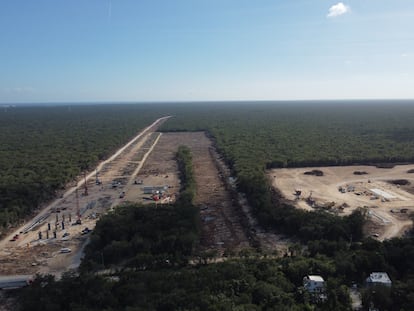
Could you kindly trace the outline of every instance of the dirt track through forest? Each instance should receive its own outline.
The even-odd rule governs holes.
[[[250,246],[249,240],[242,226],[243,211],[234,203],[230,194],[226,189],[225,181],[220,178],[220,174],[215,163],[213,158],[214,154],[210,140],[204,135],[200,138],[199,143],[192,146],[194,171],[197,185],[197,192],[195,204],[200,207],[200,212],[202,224],[202,236],[201,245],[208,249],[217,249],[219,254],[226,250],[237,251],[246,248]]]
[[[47,217],[25,234],[21,233],[32,221],[16,230],[0,243],[0,273],[9,274],[52,273],[58,275],[69,268],[74,268],[79,265],[82,246],[87,241],[87,236],[81,235],[80,230],[85,227],[93,229],[98,218],[113,206],[127,202],[154,203],[153,198],[144,195],[144,186],[168,186],[168,200],[159,204],[172,202],[179,193],[180,183],[175,155],[180,144],[190,147],[193,157],[194,173],[197,187],[196,192],[195,205],[200,208],[201,228],[200,251],[215,251],[218,256],[225,254],[233,255],[244,249],[249,249],[256,245],[252,240],[252,232],[257,231],[256,237],[265,242],[263,245],[276,243],[274,237],[261,232],[246,217],[245,204],[240,204],[239,195],[229,185],[230,172],[215,150],[212,142],[204,132],[160,133],[154,132],[165,119],[161,118],[148,127],[106,161],[97,166],[102,185],[95,184],[95,172],[91,173],[86,177],[89,194],[83,197],[83,177],[76,186],[71,187],[58,199],[51,203],[37,215]],[[79,188],[79,206],[85,213],[82,217],[82,226],[71,226],[75,218],[76,210],[75,188]],[[70,247],[73,251],[69,254],[59,254],[61,247]],[[18,241],[8,241],[16,234],[20,234]],[[71,233],[69,238],[62,238],[65,232]],[[114,189],[113,182],[119,180],[119,184]],[[57,231],[57,238],[53,238],[52,231]],[[47,229],[48,223],[53,224],[53,229]],[[60,213],[54,213],[53,209],[62,209]],[[37,238],[41,230],[44,237]],[[121,198],[120,193],[125,193],[125,197]],[[273,241],[268,244],[265,239]],[[63,221],[66,225],[63,229]]]
[[[237,251],[251,246],[242,225],[243,211],[235,205],[230,194],[226,189],[225,183],[216,165],[213,157],[215,152],[211,141],[204,132],[182,132],[180,133],[164,133],[143,167],[138,177],[144,185],[159,186],[168,184],[173,195],[178,194],[179,186],[178,170],[175,158],[175,153],[180,145],[187,145],[192,152],[194,173],[197,186],[196,191],[195,205],[200,208],[201,224],[201,250],[216,250],[219,256],[226,250]]]

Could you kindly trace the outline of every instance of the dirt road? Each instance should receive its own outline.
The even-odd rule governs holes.
[[[146,193],[146,188],[162,188],[164,193],[156,203],[167,204],[174,201],[180,190],[180,183],[175,155],[179,145],[186,145],[192,150],[194,171],[197,186],[195,203],[200,209],[202,229],[200,251],[216,251],[218,256],[236,254],[238,251],[258,246],[252,240],[252,231],[261,240],[263,248],[274,249],[279,242],[276,236],[263,231],[252,221],[253,217],[245,209],[249,205],[239,198],[234,187],[229,186],[230,173],[214,148],[212,142],[204,132],[186,133],[155,133],[158,126],[169,117],[159,119],[145,129],[107,160],[99,164],[96,170],[86,175],[86,182],[80,177],[78,184],[71,187],[60,198],[49,204],[32,220],[19,228],[0,243],[0,274],[18,274],[51,273],[58,276],[69,268],[76,268],[80,262],[83,248],[88,240],[88,232],[94,228],[99,217],[114,207],[127,202],[154,203],[153,192]],[[78,213],[81,217],[82,225],[75,225]],[[16,241],[10,241],[15,234],[20,235]],[[71,249],[66,252],[61,249]]]
[[[39,272],[44,273],[52,273],[58,275],[69,267],[74,268],[79,264],[82,251],[88,236],[88,232],[93,229],[100,215],[104,214],[113,206],[123,201],[119,193],[128,191],[145,160],[152,151],[159,138],[160,134],[155,132],[159,125],[170,117],[166,116],[157,120],[143,130],[130,141],[116,152],[108,159],[99,164],[96,170],[86,176],[86,188],[84,183],[85,178],[81,178],[77,185],[69,188],[62,196],[46,206],[29,222],[23,225],[0,242],[0,274],[27,274]],[[78,212],[81,217],[82,225],[74,225]],[[66,253],[61,253],[62,248],[71,249]],[[13,237],[18,235],[17,239],[13,241]]]

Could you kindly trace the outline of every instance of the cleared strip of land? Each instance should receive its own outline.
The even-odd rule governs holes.
[[[60,197],[46,206],[30,221],[14,231],[0,243],[0,275],[19,274],[50,273],[58,275],[69,268],[76,268],[80,262],[83,247],[87,240],[88,232],[94,228],[99,216],[107,212],[112,205],[124,202],[121,194],[129,190],[132,186],[139,169],[152,150],[160,135],[156,130],[168,117],[164,117],[155,121],[142,131],[105,161],[98,165],[97,169],[84,177],[79,177],[77,185],[72,186]],[[77,219],[78,208],[82,224],[74,225]],[[68,253],[61,252],[61,248],[70,249]]]
[[[159,187],[168,186],[169,195],[174,196],[179,193],[179,181],[178,170],[175,158],[175,154],[179,145],[186,145],[192,150],[194,174],[197,185],[195,203],[200,209],[202,231],[201,236],[201,250],[216,250],[220,255],[227,251],[237,251],[250,247],[250,243],[243,226],[243,212],[235,203],[226,187],[225,182],[217,167],[214,157],[216,156],[211,140],[202,132],[183,132],[181,133],[163,133],[158,143],[144,165],[137,178],[146,186]],[[131,194],[130,200],[142,199],[142,202],[151,202],[150,198],[141,189],[140,193]]]

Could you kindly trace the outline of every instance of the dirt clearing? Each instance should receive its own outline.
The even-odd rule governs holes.
[[[201,236],[200,251],[214,251],[217,256],[236,255],[239,251],[260,246],[262,249],[273,250],[283,243],[277,236],[261,230],[252,216],[245,198],[236,191],[235,179],[230,176],[230,172],[214,148],[212,142],[204,132],[160,133],[155,131],[166,118],[161,118],[143,131],[106,161],[100,164],[94,172],[90,172],[87,176],[79,177],[77,183],[67,186],[68,190],[57,199],[46,206],[31,220],[16,230],[0,242],[0,274],[4,275],[50,273],[60,276],[62,272],[78,266],[90,232],[94,228],[99,217],[116,206],[130,202],[144,203],[169,204],[174,202],[180,191],[180,183],[175,155],[180,144],[190,147],[193,157],[194,174],[197,186],[195,204],[200,209],[201,223]],[[80,215],[81,224],[76,223]]]
[[[141,192],[135,192],[133,197],[128,197],[128,199],[144,202],[152,202],[150,195],[143,192],[144,187],[155,188],[166,187],[166,193],[173,199],[178,195],[180,187],[177,164],[174,157],[179,145],[187,145],[192,151],[194,172],[197,186],[195,204],[199,207],[202,225],[201,244],[202,250],[216,250],[220,256],[226,251],[237,251],[250,247],[249,239],[245,233],[243,226],[243,212],[234,202],[216,165],[214,157],[218,157],[213,148],[211,140],[202,132],[184,132],[182,133],[164,133],[157,144],[137,177],[141,184]]]
[[[413,169],[414,165],[399,165],[392,168],[379,168],[372,166],[320,167],[314,168],[274,169],[269,171],[269,175],[273,182],[273,186],[281,191],[282,195],[293,203],[296,207],[308,210],[320,208],[339,215],[346,215],[358,208],[364,208],[368,210],[369,221],[365,232],[381,240],[403,235],[412,224],[408,214],[414,211],[414,175],[407,172]],[[313,171],[319,171],[324,174],[308,174]]]

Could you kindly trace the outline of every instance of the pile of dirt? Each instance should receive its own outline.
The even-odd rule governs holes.
[[[395,167],[395,164],[393,163],[379,163],[374,165],[378,168],[391,169]]]
[[[397,180],[393,180],[387,181],[390,183],[395,185],[399,185],[403,186],[412,184],[407,180],[405,179],[395,179]]]
[[[311,171],[307,171],[303,173],[306,175],[321,176],[325,175],[324,174],[323,171],[315,169]]]
[[[364,175],[369,174],[365,171],[354,171],[353,174],[356,175]]]

